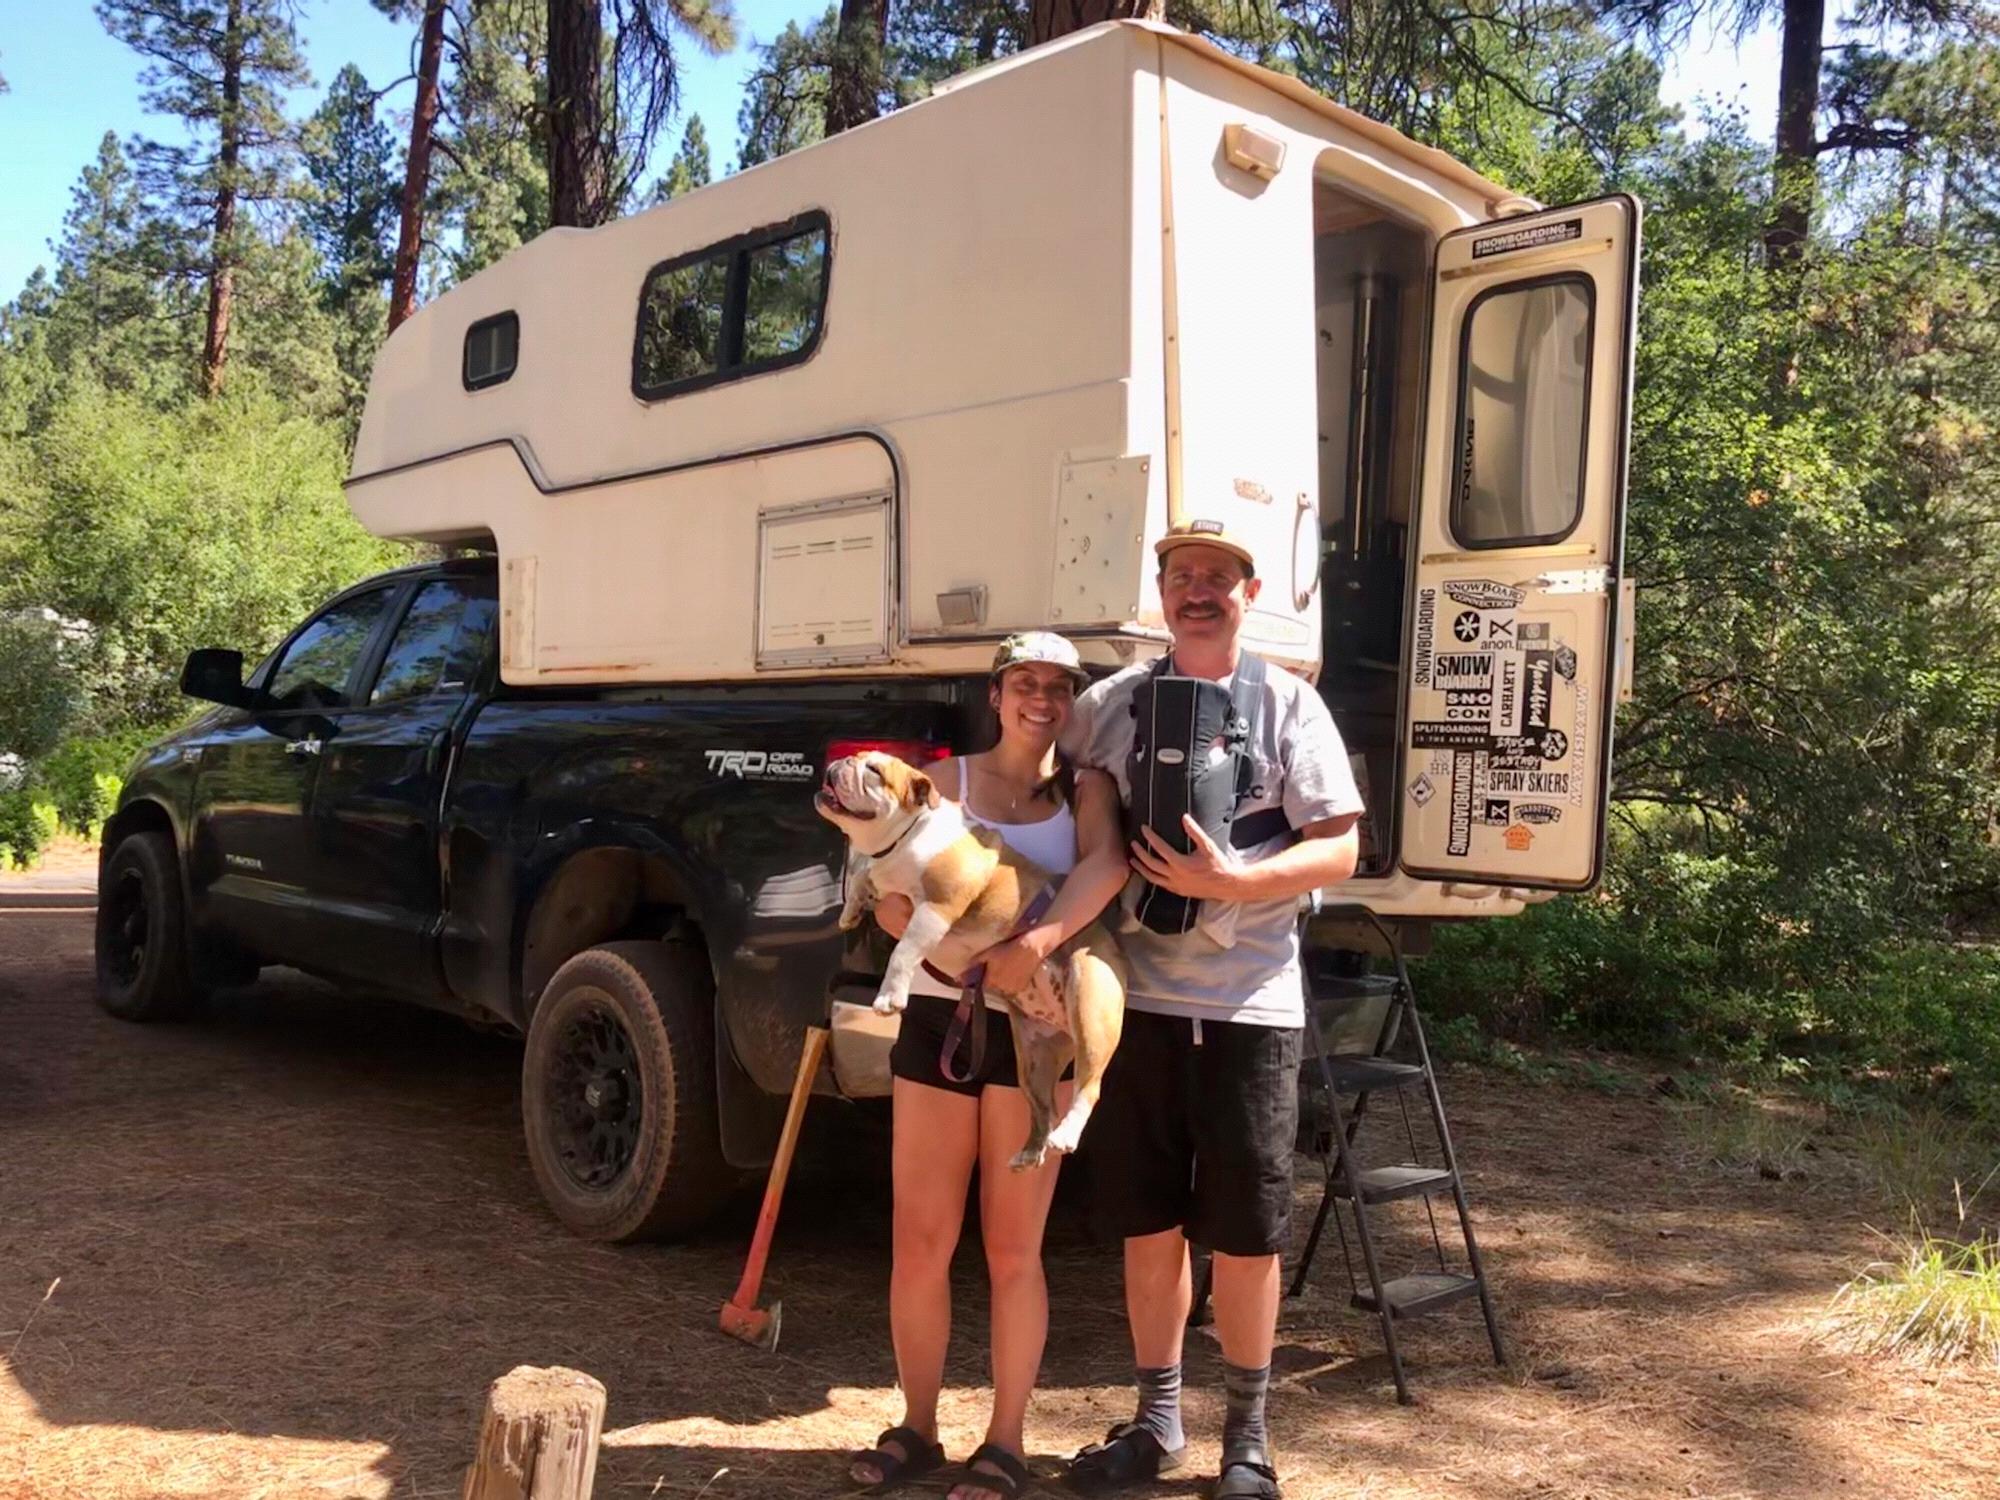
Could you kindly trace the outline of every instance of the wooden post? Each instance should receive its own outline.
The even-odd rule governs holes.
[[[587,1500],[592,1491],[599,1443],[606,1410],[606,1387],[589,1375],[562,1367],[543,1368],[523,1365],[494,1381],[489,1390],[474,1460],[466,1472],[462,1500]]]

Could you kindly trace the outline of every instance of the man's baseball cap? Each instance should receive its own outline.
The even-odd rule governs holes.
[[[1170,528],[1156,544],[1156,554],[1163,560],[1174,547],[1191,544],[1201,544],[1215,547],[1238,558],[1251,576],[1256,576],[1255,558],[1248,545],[1231,534],[1220,520],[1194,519]]]
[[[1043,630],[1011,634],[1002,641],[995,655],[990,676],[996,678],[1013,667],[1031,663],[1048,663],[1063,668],[1073,677],[1079,690],[1089,685],[1089,678],[1081,663],[1079,654],[1073,643],[1060,634]]]

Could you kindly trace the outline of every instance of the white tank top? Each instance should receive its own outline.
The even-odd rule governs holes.
[[[981,817],[969,806],[969,782],[964,758],[957,762],[959,778],[959,805],[968,824],[993,830],[1011,850],[1057,876],[1067,875],[1076,864],[1076,826],[1073,812],[1065,801],[1052,817],[1032,822],[998,822]],[[911,986],[912,993],[957,999],[961,991],[934,978],[921,968]]]

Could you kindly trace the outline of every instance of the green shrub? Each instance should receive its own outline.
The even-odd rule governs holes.
[[[155,736],[155,730],[137,729],[116,734],[68,740],[37,764],[37,776],[57,810],[63,827],[83,837],[96,838],[104,821],[115,808],[124,773],[142,748]]]
[[[1987,1118],[2000,1119],[2000,948],[1898,936],[1839,908],[1837,871],[1821,892],[1802,892],[1746,861],[1624,843],[1600,892],[1536,906],[1515,918],[1445,927],[1416,977],[1428,1013],[1444,1021],[1467,1017],[1496,1038],[1601,1044],[1678,1058],[1766,1065],[1794,1079],[1851,1073],[1888,1076],[1907,1094],[1935,1095]],[[1453,1043],[1462,1056],[1475,1050],[1462,1034]]]
[[[0,790],[0,868],[25,868],[33,864],[42,850],[57,832],[58,819],[55,807],[44,799],[40,789],[29,784],[9,790]]]

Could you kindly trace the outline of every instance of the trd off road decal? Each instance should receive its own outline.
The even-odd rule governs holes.
[[[800,782],[815,779],[818,774],[815,762],[803,753],[775,751],[710,749],[704,752],[709,772],[719,778],[733,777],[742,780]]]
[[[1578,679],[1577,653],[1565,637],[1573,628],[1573,615],[1557,610],[1522,618],[1523,590],[1491,579],[1452,580],[1419,595],[1411,750],[1429,753],[1429,771],[1410,782],[1406,792],[1419,809],[1444,792],[1449,811],[1446,855],[1469,860],[1477,836],[1483,852],[1498,850],[1518,854],[1532,850],[1537,832],[1561,821],[1567,807],[1582,808],[1587,775],[1587,692]]]

